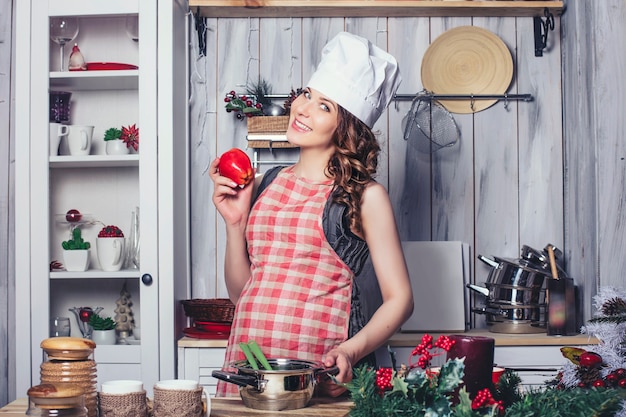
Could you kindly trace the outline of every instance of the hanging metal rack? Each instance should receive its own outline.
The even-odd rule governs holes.
[[[533,96],[530,94],[510,94],[506,93],[502,94],[439,94],[427,92],[412,94],[396,94],[392,99],[402,101],[409,101],[414,99],[419,96],[420,97],[429,98],[435,100],[510,100],[533,101]],[[279,99],[287,99],[290,95],[282,94],[274,94],[265,96],[270,100]]]
[[[528,102],[533,100],[533,96],[530,94],[510,94],[506,93],[502,94],[438,94],[426,92],[411,95],[403,94],[398,94],[394,96],[394,100],[405,101],[410,101],[418,97],[425,99],[440,100],[506,100],[504,101],[513,100],[519,100]]]

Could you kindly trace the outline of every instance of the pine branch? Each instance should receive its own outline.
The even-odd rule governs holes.
[[[611,323],[620,324],[626,322],[626,313],[621,313],[623,314],[618,314],[616,315],[599,317],[591,318],[588,323]]]

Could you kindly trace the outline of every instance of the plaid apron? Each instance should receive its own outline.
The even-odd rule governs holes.
[[[353,272],[339,257],[325,238],[322,226],[322,214],[332,189],[332,181],[321,183],[312,183],[297,177],[292,172],[293,167],[285,168],[256,201],[250,214],[246,233],[251,266],[251,277],[244,288],[235,309],[234,319],[226,353],[224,369],[230,371],[228,363],[245,359],[238,342],[256,341],[267,358],[293,358],[320,362],[328,351],[347,339]],[[217,396],[238,395],[238,386],[219,380]]]

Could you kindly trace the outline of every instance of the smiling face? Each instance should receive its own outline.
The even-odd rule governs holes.
[[[315,90],[308,88],[294,100],[291,106],[289,126],[287,132],[287,137],[290,143],[298,146],[302,149],[313,148],[328,149],[334,147],[332,137],[338,125],[338,105],[334,102]]]

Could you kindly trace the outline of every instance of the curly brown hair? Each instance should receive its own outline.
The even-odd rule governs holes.
[[[369,127],[345,109],[339,106],[338,119],[338,125],[332,138],[336,148],[328,163],[327,172],[334,179],[335,191],[333,197],[334,202],[346,205],[348,209],[347,213],[351,230],[357,233],[362,234],[361,204],[364,191],[368,183],[373,180],[377,170],[380,147],[375,135]]]

